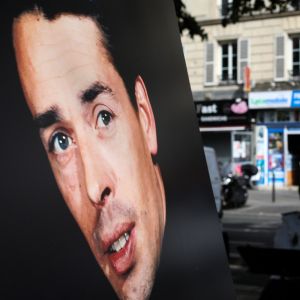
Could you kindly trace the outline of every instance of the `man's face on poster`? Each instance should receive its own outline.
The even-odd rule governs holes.
[[[116,70],[104,45],[102,32],[91,18],[71,15],[61,15],[50,21],[45,19],[40,12],[23,13],[14,23],[13,32],[17,64],[26,100],[36,122],[54,174],[61,192],[66,203],[81,229],[98,263],[121,299],[146,299],[150,294],[159,258],[165,223],[165,202],[163,185],[158,167],[152,162],[152,156],[156,154],[157,148],[155,121],[145,85],[142,78],[138,76],[134,82],[136,109],[132,106],[122,78]]]

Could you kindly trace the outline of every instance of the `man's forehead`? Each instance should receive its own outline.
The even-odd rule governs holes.
[[[98,45],[102,45],[99,43],[103,40],[103,36],[95,21],[90,17],[73,15],[71,14],[62,14],[52,20],[46,19],[42,13],[43,12],[33,11],[31,12],[27,12],[23,14],[14,21],[13,29],[14,41],[16,43],[21,39],[25,39],[34,44],[41,45],[50,46],[60,42],[63,38],[66,42],[71,39],[76,42],[76,37],[80,42],[84,41],[85,43],[95,45],[98,41]]]
[[[34,12],[21,15],[14,23],[14,42],[19,71],[29,103],[36,95],[42,102],[45,97],[49,99],[49,92],[51,97],[57,97],[56,93],[62,93],[63,90],[68,90],[72,86],[80,89],[84,88],[103,76],[103,71],[113,68],[107,56],[106,51],[101,42],[101,33],[93,19],[86,17],[80,17],[72,15],[62,15],[55,19],[50,21],[44,18],[41,13]]]

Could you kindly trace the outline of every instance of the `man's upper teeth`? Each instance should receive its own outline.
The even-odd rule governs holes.
[[[112,244],[111,249],[113,252],[117,252],[121,250],[126,244],[126,242],[127,242],[129,238],[129,234],[127,232],[125,233],[116,241]]]
[[[129,238],[129,233],[128,235],[127,231],[124,235],[126,240],[127,242]]]

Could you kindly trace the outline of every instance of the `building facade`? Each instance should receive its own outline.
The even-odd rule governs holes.
[[[261,12],[251,16],[245,16],[237,23],[222,27],[222,1],[218,0],[209,1],[185,0],[187,9],[194,15],[199,23],[205,30],[208,36],[207,40],[203,41],[198,37],[192,39],[185,33],[182,38],[183,47],[202,137],[205,145],[214,147],[219,159],[223,164],[230,163],[232,171],[239,172],[241,164],[251,162],[257,165],[259,172],[256,178],[259,185],[270,185],[274,177],[277,185],[294,185],[299,183],[300,175],[299,169],[300,151],[300,11],[289,10],[283,13],[272,13]]]

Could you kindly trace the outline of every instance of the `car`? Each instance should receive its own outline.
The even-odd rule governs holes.
[[[222,187],[222,183],[220,174],[216,155],[215,150],[211,147],[204,146],[204,151],[207,165],[213,193],[217,212],[220,218],[222,218],[223,213],[222,204],[222,198],[221,193]]]

